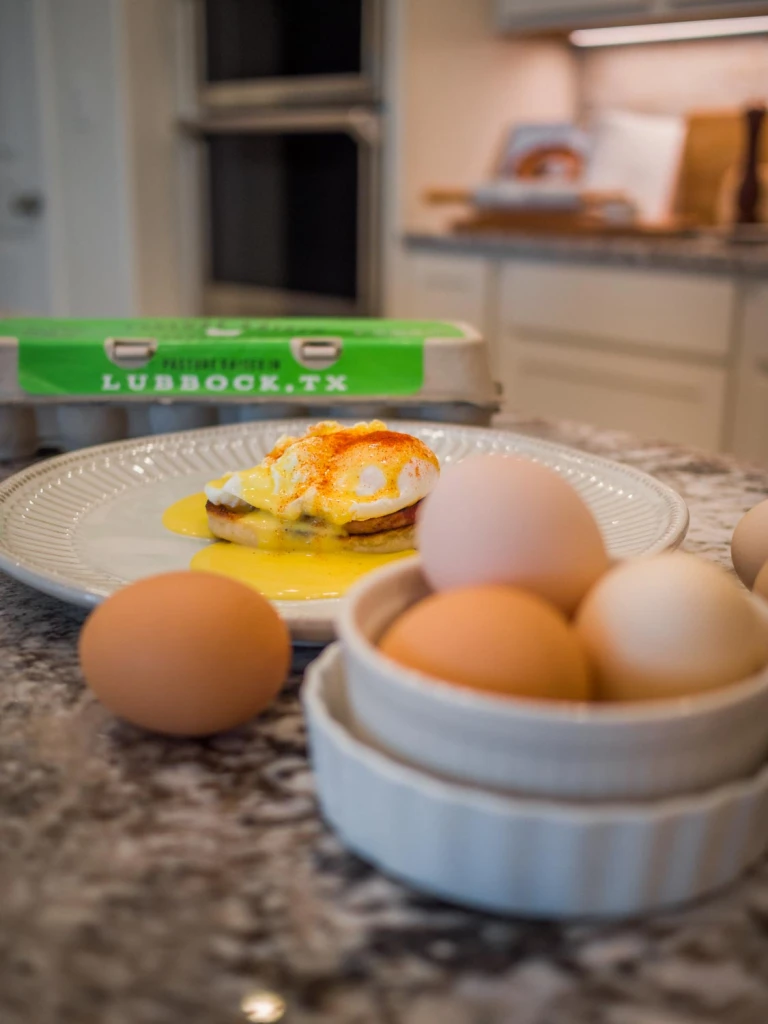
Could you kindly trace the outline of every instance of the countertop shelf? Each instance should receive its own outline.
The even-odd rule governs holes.
[[[302,665],[278,704],[250,727],[203,742],[160,739],[117,723],[84,691],[76,663],[79,614],[0,576],[0,1020],[5,1024],[230,1024],[245,1019],[237,1006],[253,988],[275,991],[289,1003],[283,1024],[501,1024],[515,1020],[541,1024],[644,1024],[674,1022],[765,1024],[768,1015],[768,861],[719,899],[643,923],[575,926],[509,921],[459,910],[407,891],[346,852],[318,817],[297,693]],[[625,461],[658,476],[686,497],[693,517],[687,548],[727,565],[729,536],[740,515],[768,493],[768,473],[730,459],[575,425],[511,420],[507,425]]]
[[[593,237],[526,233],[446,233],[413,231],[404,235],[405,247],[427,251],[504,258],[531,258],[601,264],[747,276],[768,277],[768,243],[730,243],[717,234],[693,234],[678,238],[651,237],[639,238],[597,236]]]

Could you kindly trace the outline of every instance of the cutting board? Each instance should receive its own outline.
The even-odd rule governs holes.
[[[587,213],[568,213],[486,211],[476,213],[452,223],[451,228],[457,233],[465,234],[488,233],[492,234],[525,233],[536,235],[567,235],[574,236],[647,238],[652,237],[678,237],[688,231],[691,225],[676,220],[657,224],[629,223],[610,223]]]
[[[684,220],[707,225],[722,224],[724,204],[727,208],[729,200],[724,198],[724,191],[740,185],[740,174],[745,144],[745,125],[743,112],[735,110],[693,112],[688,117],[688,128],[677,191],[676,212]],[[761,163],[768,164],[768,131],[763,131]]]
[[[425,201],[434,205],[467,206],[465,215],[451,222],[451,230],[460,233],[518,233],[620,237],[674,237],[687,232],[692,225],[678,216],[663,223],[651,224],[640,222],[621,223],[608,220],[604,215],[606,203],[625,200],[623,193],[582,193],[583,207],[578,210],[570,210],[478,208],[472,205],[472,190],[447,187],[434,187],[425,192]]]

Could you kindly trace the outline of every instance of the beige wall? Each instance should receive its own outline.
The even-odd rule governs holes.
[[[44,67],[42,108],[50,199],[48,216],[52,237],[51,260],[54,273],[54,310],[58,315],[81,316],[127,315],[135,313],[135,292],[132,259],[132,210],[128,194],[127,156],[121,78],[120,0],[43,0],[39,5],[40,56]]]
[[[587,116],[607,108],[622,108],[649,113],[683,113],[696,109],[737,107],[754,98],[768,99],[768,40],[762,37],[740,39],[687,42],[586,51],[579,57],[582,112]]]
[[[487,177],[506,127],[520,120],[571,120],[576,110],[576,61],[565,44],[551,41],[510,41],[494,34],[491,4],[486,0],[405,0],[401,16],[401,95],[407,98],[401,107],[402,121],[398,143],[402,181],[400,224],[410,229],[440,228],[451,215],[444,210],[431,208],[423,202],[424,189],[434,185],[472,186]]]
[[[183,215],[179,198],[179,135],[176,123],[176,33],[178,29],[175,5],[167,0],[121,0],[124,82],[123,98],[125,106],[128,170],[130,190],[135,312],[144,316],[177,315],[182,308],[181,289],[180,219]]]

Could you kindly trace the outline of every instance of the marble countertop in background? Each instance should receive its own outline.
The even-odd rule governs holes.
[[[466,912],[406,891],[346,852],[318,818],[297,693],[301,664],[277,705],[251,726],[201,743],[156,738],[115,721],[85,693],[77,668],[76,643],[81,615],[2,576],[0,583],[0,1020],[5,1024],[232,1024],[248,1020],[238,1006],[253,989],[279,993],[287,1002],[284,1024],[764,1024],[768,1019],[768,860],[732,889],[706,903],[643,922],[566,925],[507,920]],[[524,422],[517,428],[624,461],[652,473],[678,490],[689,503],[692,520],[686,547],[727,565],[727,542],[740,514],[768,494],[768,473],[722,458],[574,426]]]
[[[768,277],[768,243],[754,244],[727,244],[719,238],[707,235],[676,238],[623,238],[543,235],[519,233],[511,234],[464,234],[411,232],[404,235],[406,247],[417,250],[462,255],[585,263],[754,277]]]

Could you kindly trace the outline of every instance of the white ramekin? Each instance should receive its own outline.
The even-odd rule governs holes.
[[[332,646],[310,667],[302,690],[318,794],[323,813],[345,845],[392,876],[426,892],[454,902],[495,912],[551,918],[626,917],[663,910],[705,896],[727,885],[762,855],[768,845],[768,766],[747,779],[691,796],[631,804],[578,804],[501,795],[446,781],[405,763],[368,743],[354,722],[339,644]]]
[[[768,671],[722,689],[691,697],[635,704],[583,704],[524,700],[481,693],[439,681],[403,667],[382,655],[375,645],[385,629],[397,615],[430,592],[416,557],[372,573],[356,584],[343,604],[336,624],[345,656],[351,702],[357,719],[373,738],[407,760],[450,778],[505,791],[575,800],[649,799],[700,790],[755,772],[768,753]],[[753,598],[764,615],[764,604]]]

